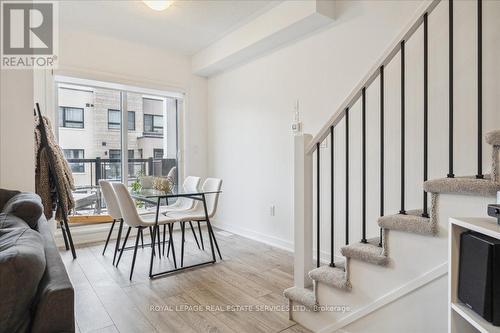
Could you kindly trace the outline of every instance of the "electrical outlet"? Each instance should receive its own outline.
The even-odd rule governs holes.
[[[270,208],[270,216],[274,217],[275,215],[275,205],[271,205]]]

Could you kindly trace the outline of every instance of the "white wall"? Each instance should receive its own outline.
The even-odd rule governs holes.
[[[34,173],[35,168],[33,150],[34,140],[33,93],[34,95],[33,82],[33,70],[6,70],[2,69],[0,72],[0,188],[14,189],[26,191],[34,191],[35,178]]]
[[[141,87],[185,93],[187,107],[184,108],[184,118],[181,122],[183,127],[184,143],[183,150],[185,174],[194,174],[204,177],[207,173],[207,161],[206,144],[207,140],[206,115],[206,79],[191,74],[191,63],[188,57],[172,53],[164,50],[109,37],[104,34],[98,35],[85,32],[72,30],[68,27],[60,26],[60,49],[59,68],[55,73],[91,79],[128,84]]]
[[[208,79],[209,131],[209,173],[224,179],[224,188],[217,223],[225,228],[285,247],[292,248],[293,235],[292,204],[292,140],[289,128],[293,115],[293,103],[298,98],[305,132],[315,134],[405,26],[422,2],[415,1],[338,1],[337,6],[337,21],[327,29],[233,70]],[[455,174],[460,175],[475,174],[476,100],[475,2],[457,2],[455,8],[455,53],[455,131]],[[431,143],[429,174],[432,178],[445,176],[447,167],[447,55],[447,3],[443,1],[429,17],[430,79],[430,137]],[[421,208],[422,162],[422,48],[423,36],[421,28],[407,43],[406,74],[407,146],[406,209]],[[399,55],[386,69],[386,214],[399,211],[399,125],[400,117]],[[484,1],[484,69],[484,131],[500,127],[499,67],[499,25],[500,3]],[[369,236],[377,235],[376,219],[379,214],[378,176],[379,154],[379,102],[378,81],[367,89],[368,185],[368,222]],[[359,240],[361,187],[360,148],[360,102],[351,109],[350,123],[351,163],[350,167],[351,241]],[[344,221],[344,123],[336,129],[336,154],[339,164],[336,169],[336,219]],[[326,251],[329,240],[329,196],[323,194],[322,227],[322,242]],[[323,149],[322,190],[325,194],[329,192],[329,141],[327,149]],[[484,145],[484,170],[489,172],[490,148]],[[342,229],[337,231],[337,245],[344,242]],[[276,205],[276,216],[270,217],[270,205]]]

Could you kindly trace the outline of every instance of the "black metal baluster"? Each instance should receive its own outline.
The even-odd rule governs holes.
[[[320,159],[320,145],[319,141],[316,145],[317,157],[317,189],[316,187],[317,193],[317,245],[317,267],[320,267],[320,212]]]
[[[428,15],[429,14],[425,13],[423,18],[424,44],[424,130],[423,137],[424,135],[423,150],[423,173],[424,183],[428,178]],[[423,210],[422,217],[429,218],[428,209],[428,201],[427,192],[423,191]]]
[[[349,243],[349,110],[350,109],[346,108],[345,113],[345,125],[346,129],[345,130],[346,136],[345,153],[346,159],[345,164],[346,162],[346,168],[345,172],[346,172],[345,182],[346,186],[345,191],[346,191],[345,198],[345,205],[346,203],[345,212],[345,244],[348,245]]]
[[[477,4],[478,26],[478,113],[477,117],[478,125],[478,138],[477,136],[478,144],[478,172],[475,178],[481,179],[485,178],[482,172],[482,124],[483,123],[482,118],[482,0],[478,0]]]
[[[330,247],[331,256],[330,267],[335,267],[334,254],[334,212],[335,214],[334,207],[334,198],[335,200],[334,193],[335,193],[334,186],[334,180],[335,176],[334,167],[334,126],[331,126],[330,129],[330,145],[331,161],[330,159],[331,167],[331,223],[331,228],[330,232],[331,244],[330,242],[331,248]]]
[[[405,207],[405,42],[404,39],[401,43],[401,205],[400,214],[406,214]]]
[[[361,243],[367,243],[366,236],[366,89],[364,86],[362,89],[362,236]]]
[[[380,68],[380,216],[384,216],[384,67],[383,64]],[[383,235],[382,232],[382,228],[380,228],[379,246],[382,246],[382,239]]]
[[[454,109],[453,98],[453,88],[454,76],[453,69],[454,71],[453,56],[453,0],[449,0],[449,129],[449,169],[447,177],[450,178],[454,178],[453,167],[453,162],[454,146],[453,142],[454,132],[453,126],[454,120],[454,114],[453,107]]]

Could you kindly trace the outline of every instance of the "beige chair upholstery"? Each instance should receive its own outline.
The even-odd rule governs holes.
[[[106,204],[108,213],[113,219],[118,220],[122,218],[120,208],[113,187],[109,181],[103,180],[99,180],[99,184]]]
[[[198,201],[194,208],[186,211],[174,211],[166,213],[166,217],[179,221],[202,221],[206,220],[204,208],[202,202]],[[218,204],[219,193],[208,193],[205,194],[208,217],[209,219],[213,217],[216,213]],[[221,190],[222,186],[222,180],[214,178],[207,178],[204,183],[202,187],[202,192],[217,192]]]

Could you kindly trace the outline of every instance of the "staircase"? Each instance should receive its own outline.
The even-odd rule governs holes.
[[[295,320],[313,331],[336,332],[395,301],[439,280],[444,284],[447,267],[447,220],[450,215],[485,214],[487,203],[491,203],[500,189],[499,163],[500,143],[500,130],[489,131],[483,136],[483,89],[482,46],[482,0],[477,0],[477,93],[478,99],[474,117],[477,121],[474,135],[477,148],[477,173],[472,176],[455,176],[454,171],[455,153],[461,147],[455,147],[454,114],[454,86],[453,44],[454,14],[453,1],[427,1],[418,12],[414,21],[407,27],[314,138],[307,134],[295,137],[294,193],[295,253],[295,286],[285,290],[284,295],[289,301],[290,320]],[[448,123],[443,126],[448,142],[448,161],[446,178],[428,179],[429,159],[429,147],[436,142],[429,142],[429,105],[428,44],[429,16],[439,6],[445,6],[448,14],[449,68],[449,103],[447,113]],[[422,182],[417,185],[407,180],[408,156],[414,152],[407,144],[408,113],[405,109],[407,93],[405,71],[406,45],[417,31],[423,33],[423,85],[422,166]],[[386,138],[388,130],[398,131],[399,139],[399,213],[387,215],[385,198],[390,190],[385,186],[388,178],[395,179],[394,175],[387,173]],[[395,57],[399,57],[401,94],[400,121],[397,129],[388,129],[384,103],[386,82],[385,69],[390,66]],[[367,194],[368,176],[367,157],[370,149],[375,149],[380,156],[378,169],[379,204],[378,232],[374,233],[373,225],[368,224],[367,201],[374,199]],[[352,183],[356,176],[352,170],[353,157],[352,132],[355,105],[360,106],[360,166],[360,206],[353,212],[352,197],[358,193],[352,191]],[[376,147],[367,140],[367,89],[373,89],[374,82],[379,92],[379,141]],[[423,189],[421,209],[406,209],[406,193],[418,186]],[[483,173],[483,151],[491,149],[490,174]],[[333,311],[324,307],[333,304],[351,306],[350,313]],[[435,301],[441,306],[446,300],[446,290],[441,286]],[[344,233],[345,245],[338,247],[335,243],[339,232]],[[352,218],[353,213],[360,213],[360,222]],[[329,239],[325,255],[324,239],[328,235]],[[344,173],[339,177],[338,166],[344,167]],[[338,219],[338,210],[342,210],[343,218]],[[343,146],[342,156],[335,150]],[[324,215],[325,203],[330,211]],[[359,234],[359,241],[350,241]],[[340,177],[343,181],[342,186],[337,185]],[[325,148],[331,153],[325,158]],[[483,139],[489,146],[483,147]],[[325,160],[328,164],[325,176]],[[394,332],[402,331],[400,326]],[[324,235],[329,228],[330,234]]]

